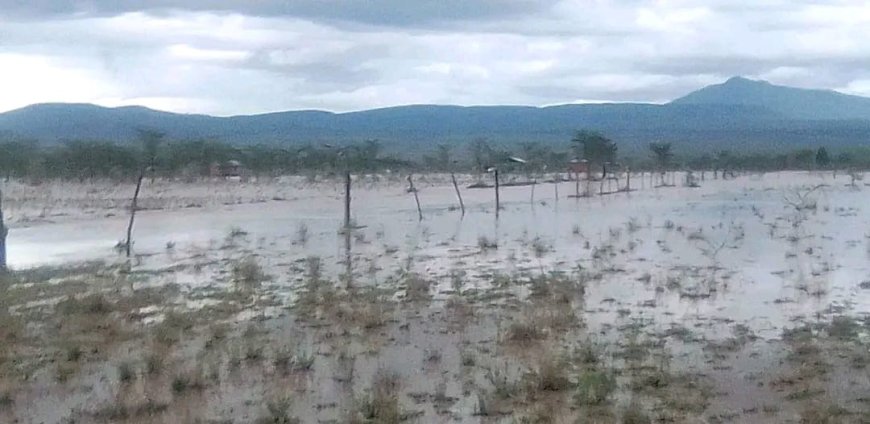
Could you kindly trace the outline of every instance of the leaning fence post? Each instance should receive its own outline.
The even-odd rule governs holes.
[[[412,177],[412,174],[409,174],[407,178],[409,183],[409,189],[413,194],[415,198],[416,205],[417,207],[419,220],[422,221],[423,219],[422,211],[417,190],[414,185]]]
[[[3,194],[1,189],[0,192],[0,273],[7,271],[6,248],[6,237],[8,233],[8,230],[5,225],[3,211],[2,206]]]
[[[457,182],[456,178],[454,173],[451,173],[452,182],[457,195],[460,206],[462,213],[463,217],[465,213],[465,209],[463,201]]]
[[[141,188],[142,182],[145,176],[145,169],[144,166],[137,179],[137,182],[131,204],[131,214],[127,229],[125,247],[126,256],[128,259],[131,255],[132,237],[132,233],[136,212],[138,208],[138,198]]]

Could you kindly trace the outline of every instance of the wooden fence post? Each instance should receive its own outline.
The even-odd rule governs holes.
[[[424,220],[423,219],[422,211],[419,199],[417,190],[414,185],[412,176],[410,173],[407,178],[409,183],[409,189],[414,195],[418,212],[418,216],[420,221]]]
[[[349,231],[351,224],[351,175],[349,171],[345,171],[345,187],[344,222],[344,227],[346,231]]]
[[[575,197],[579,198],[580,196],[580,190],[579,192],[580,184],[580,173],[576,171],[575,176]]]
[[[6,228],[4,218],[2,205],[3,195],[2,190],[0,190],[0,273],[4,273],[7,269],[6,248],[6,237],[8,233],[8,229]]]
[[[465,208],[463,200],[457,182],[456,178],[454,173],[451,173],[451,177],[454,188],[459,202],[462,214],[464,217],[465,212]]]
[[[534,204],[534,197],[536,184],[536,180],[535,179],[532,183],[531,190],[530,203],[533,204]]]
[[[145,176],[145,172],[146,168],[143,168],[138,177],[136,186],[131,204],[131,213],[126,234],[125,251],[127,259],[131,256],[132,238],[132,232],[134,224],[136,212],[138,208],[138,198],[141,188],[142,182]]]
[[[499,216],[500,207],[499,180],[499,173],[498,169],[494,169],[494,181],[495,179],[494,186],[495,192],[496,214],[496,218],[500,217]]]
[[[561,175],[557,174],[554,178],[554,186],[555,200],[558,201],[559,199],[559,195],[558,186],[561,179]]]

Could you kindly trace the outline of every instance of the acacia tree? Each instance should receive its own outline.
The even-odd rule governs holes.
[[[469,152],[471,155],[473,164],[478,172],[483,172],[493,156],[493,149],[485,138],[478,138],[473,140],[469,146]]]
[[[587,160],[590,169],[598,166],[602,166],[602,178],[606,177],[606,164],[615,161],[617,152],[617,145],[611,140],[598,132],[583,130],[579,130],[572,139],[572,144],[578,155]]]
[[[22,178],[26,176],[33,166],[34,162],[38,155],[37,142],[33,140],[22,140],[20,141],[12,141],[0,143],[0,174],[8,181],[11,177]]]
[[[816,155],[815,160],[816,165],[820,168],[826,168],[831,164],[831,159],[827,151],[824,147],[820,147],[817,151]]]
[[[650,150],[659,172],[662,184],[664,184],[664,176],[670,166],[673,156],[671,143],[657,142],[648,144]]]
[[[376,169],[382,149],[381,143],[378,140],[370,139],[365,141],[360,145],[354,147],[355,158],[350,159],[353,167],[366,171],[370,171]]]
[[[812,168],[814,162],[815,152],[811,149],[801,149],[794,154],[794,158],[796,165],[802,169],[808,170]]]
[[[733,165],[734,158],[732,156],[731,152],[727,150],[721,150],[716,152],[714,174],[714,179],[716,174],[716,169],[720,169],[723,180],[726,178],[726,169]]]
[[[441,170],[450,170],[451,166],[451,149],[449,145],[445,144],[440,144],[436,146],[435,161],[437,165],[436,166]]]

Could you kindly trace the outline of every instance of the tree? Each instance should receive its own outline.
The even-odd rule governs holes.
[[[818,167],[822,168],[826,168],[831,164],[831,159],[827,151],[824,147],[820,147],[816,153],[815,162]]]
[[[163,139],[165,133],[149,130],[139,130],[139,136],[143,144],[144,154],[140,161],[140,169],[134,194],[131,204],[131,213],[126,235],[125,250],[126,256],[129,258],[131,254],[132,238],[132,232],[136,213],[138,206],[138,198],[143,180],[147,171],[155,167],[157,158],[157,150],[159,145]]]
[[[850,153],[844,152],[840,153],[837,157],[837,161],[840,166],[847,166],[851,165],[852,161],[852,156]]]
[[[381,144],[378,140],[370,139],[358,144],[356,144],[345,147],[334,149],[335,160],[345,163],[347,169],[358,171],[370,171],[376,169],[380,162],[380,155],[382,148]]]
[[[434,159],[435,165],[439,170],[449,170],[451,167],[451,157],[450,146],[445,144],[440,144],[436,146],[436,150]]]
[[[606,169],[604,167],[607,163],[614,162],[616,158],[617,148],[616,144],[611,140],[597,132],[582,130],[577,132],[572,139],[572,143],[579,156],[588,161],[590,169],[594,166],[602,166],[602,178],[606,175]]]
[[[0,174],[8,180],[12,177],[20,178],[25,176],[31,170],[38,155],[36,141],[29,140],[27,141],[12,141],[0,143]]]
[[[815,153],[812,149],[801,149],[796,152],[794,156],[795,161],[797,166],[803,169],[810,169],[813,165]]]
[[[649,144],[649,148],[659,171],[662,177],[662,183],[664,183],[664,175],[670,165],[673,158],[673,154],[671,150],[672,146],[671,143],[655,142]]]
[[[375,169],[377,165],[382,148],[381,144],[378,140],[370,139],[364,141],[362,145],[357,148],[357,152],[359,156],[358,166],[367,171]]]
[[[118,177],[132,173],[137,169],[137,156],[133,149],[108,142],[78,141],[71,141],[58,148],[48,151],[44,159],[46,169],[50,173],[50,177],[89,179],[95,178]]]
[[[485,138],[476,138],[469,146],[469,150],[472,157],[473,165],[479,172],[483,172],[486,166],[490,165],[491,156],[493,151],[488,142]]]

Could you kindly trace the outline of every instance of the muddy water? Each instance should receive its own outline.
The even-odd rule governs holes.
[[[621,307],[648,306],[639,313],[656,318],[692,316],[719,317],[748,322],[756,332],[775,334],[792,316],[812,314],[835,303],[860,312],[870,312],[870,299],[857,288],[867,275],[870,217],[862,210],[870,199],[870,191],[847,189],[845,177],[782,173],[705,182],[701,188],[662,188],[578,199],[563,197],[573,184],[560,184],[562,197],[556,201],[552,184],[537,185],[534,204],[530,202],[530,187],[505,188],[502,194],[504,211],[495,220],[492,190],[463,190],[469,213],[447,210],[457,203],[451,186],[424,187],[420,193],[425,220],[418,221],[413,199],[401,186],[361,189],[354,195],[354,220],[360,226],[351,239],[354,275],[360,280],[382,280],[402,265],[437,281],[439,291],[450,290],[450,272],[465,271],[468,287],[488,285],[485,277],[495,272],[544,272],[599,267],[608,268],[620,284],[600,284],[589,299],[590,305],[605,301]],[[217,262],[249,252],[256,253],[275,279],[276,289],[291,286],[300,278],[299,265],[305,257],[319,256],[332,276],[346,271],[345,237],[339,234],[342,197],[337,187],[317,199],[255,203],[193,210],[141,212],[137,217],[135,250],[142,269],[157,269],[209,259]],[[127,221],[123,216],[13,229],[9,239],[11,265],[17,268],[95,259],[118,260],[112,246],[123,236]],[[831,185],[818,191],[818,210],[810,211],[799,229],[792,227],[794,213],[783,200],[791,188],[818,184]],[[214,275],[176,276],[173,281],[192,285],[213,283]],[[233,227],[248,233],[234,241],[226,238]],[[497,249],[480,250],[480,238],[499,245]],[[606,263],[592,263],[597,250]],[[300,227],[306,227],[307,241],[300,236]],[[600,314],[604,322],[612,316]]]
[[[784,330],[805,321],[842,313],[859,317],[870,313],[870,291],[859,287],[868,277],[870,187],[846,188],[847,178],[799,173],[782,173],[703,182],[701,188],[653,188],[589,198],[565,198],[572,185],[562,184],[558,201],[552,184],[537,185],[533,203],[529,187],[504,188],[503,209],[495,220],[492,190],[466,190],[462,193],[469,211],[463,218],[457,209],[452,187],[420,185],[424,219],[419,222],[413,197],[396,184],[360,189],[354,196],[354,220],[359,227],[349,236],[353,284],[391,287],[397,268],[418,273],[433,281],[436,301],[448,298],[458,272],[462,290],[496,291],[493,275],[581,271],[599,276],[589,280],[581,310],[586,327],[580,337],[613,344],[623,336],[616,328],[642,322],[645,336],[659,339],[674,327],[686,328],[697,341],[684,343],[667,336],[664,347],[673,354],[676,368],[704,373],[714,379],[721,395],[712,407],[725,412],[757,409],[781,400],[754,382],[755,376],[777,370],[785,356],[781,347],[771,348]],[[318,197],[169,211],[142,211],[137,220],[134,270],[150,275],[143,285],[179,284],[184,305],[199,308],[231,284],[227,269],[233,260],[253,254],[271,277],[260,289],[286,307],[292,304],[304,278],[306,257],[320,256],[330,278],[347,272],[347,238],[340,233],[342,198],[337,185]],[[458,334],[443,327],[440,307],[398,320],[381,333],[382,345],[375,355],[358,342],[349,345],[354,380],[336,379],[345,365],[328,335],[294,334],[318,355],[312,374],[294,383],[303,402],[297,402],[296,412],[307,419],[337,420],[380,369],[388,368],[403,375],[403,403],[422,413],[426,423],[441,417],[474,423],[475,393],[462,388],[463,367],[458,362],[462,345],[494,350],[499,330],[492,315],[516,316],[509,306],[499,305]],[[124,234],[126,219],[116,216],[15,228],[9,238],[11,264],[18,268],[97,259],[119,261],[112,247]],[[209,396],[221,399],[213,417],[250,418],[257,410],[270,374],[247,373],[229,380]],[[736,336],[738,325],[757,338],[724,359],[714,356],[704,343],[720,343]],[[245,319],[266,313],[280,333],[293,326],[282,306],[238,316]],[[827,185],[813,192],[816,208],[798,211],[789,203],[818,183]],[[413,397],[431,396],[442,379],[450,403],[443,405]],[[849,388],[835,381],[830,391],[847,397]],[[435,348],[440,353],[437,366],[425,358]],[[523,297],[527,287],[499,288]],[[783,416],[794,418],[798,412],[783,406]],[[482,238],[498,248],[482,249]],[[234,227],[245,234],[229,236]]]

